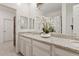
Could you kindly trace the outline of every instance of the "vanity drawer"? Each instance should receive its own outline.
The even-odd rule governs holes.
[[[51,55],[50,51],[51,53],[50,49],[50,45],[42,42],[34,41],[33,42],[33,55],[36,56],[50,56]]]
[[[46,50],[33,46],[33,56],[50,56],[50,51],[48,50]]]
[[[42,42],[37,41],[33,41],[33,46],[39,47],[46,50],[50,50],[50,45]]]
[[[64,48],[55,47],[55,56],[78,56],[78,54],[71,51],[67,50]]]
[[[26,41],[26,43],[31,43],[31,39],[24,37],[21,36],[21,40],[22,39]]]

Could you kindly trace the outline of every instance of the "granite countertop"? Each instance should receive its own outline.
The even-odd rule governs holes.
[[[74,52],[79,53],[79,41],[74,39],[73,40],[71,39],[59,38],[51,36],[50,38],[44,38],[40,36],[40,34],[27,33],[23,33],[25,34],[19,34],[22,36],[27,38],[27,37],[32,39],[35,40],[41,41],[46,43],[51,44],[62,47],[66,49],[68,49]]]

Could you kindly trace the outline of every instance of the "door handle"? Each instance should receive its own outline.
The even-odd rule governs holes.
[[[73,30],[73,25],[71,25],[71,29]]]

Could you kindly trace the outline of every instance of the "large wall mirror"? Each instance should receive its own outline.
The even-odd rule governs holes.
[[[39,4],[38,9],[42,12],[42,16],[49,17],[51,17],[51,22],[54,23],[55,28],[54,26],[54,28],[56,32],[56,33],[60,33],[68,35],[74,35],[78,34],[79,36],[79,15],[78,17],[79,13],[79,4],[77,3],[62,3],[64,4],[60,3],[42,3],[44,4]]]
[[[40,5],[39,3],[39,6],[35,7],[38,8],[39,11],[35,10],[35,12],[40,13],[41,11],[41,15],[37,15],[37,16],[33,18],[29,17],[22,16],[20,17],[21,27],[20,25],[21,29],[37,29],[37,31],[41,31],[42,26],[41,23],[40,19],[43,19],[41,17],[43,16],[49,18],[51,18],[52,25],[54,25],[54,30],[55,28],[56,33],[60,33],[64,34],[73,35],[79,34],[79,11],[78,7],[79,9],[79,4],[77,3],[62,3],[64,4],[60,3],[44,3]]]

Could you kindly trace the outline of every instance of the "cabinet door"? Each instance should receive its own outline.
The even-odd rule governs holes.
[[[20,37],[20,51],[24,56],[25,54],[25,48],[26,50],[25,45],[26,43],[23,39],[23,37]]]
[[[32,50],[31,52],[31,46],[27,45],[26,46],[26,54],[24,55],[29,56],[31,56],[32,52],[31,54]]]
[[[26,50],[25,54],[26,53],[25,55],[27,56],[31,56],[32,53],[31,48],[32,50],[31,45],[31,40],[27,38],[25,38],[26,44],[25,46],[26,48],[25,52]]]
[[[55,52],[54,49],[55,51],[55,46],[53,44],[52,46],[52,50],[51,48],[52,56],[56,55],[55,54]]]
[[[78,56],[78,54],[71,51],[67,50],[63,48],[55,47],[55,56]]]
[[[36,56],[50,56],[51,52],[50,54],[50,45],[40,42],[36,41],[33,41],[33,55]]]
[[[32,52],[31,54],[31,48],[32,50],[31,45],[31,40],[27,38],[23,37],[20,36],[20,40],[19,38],[20,42],[18,43],[20,43],[19,47],[20,51],[23,55],[30,56],[31,56]]]

